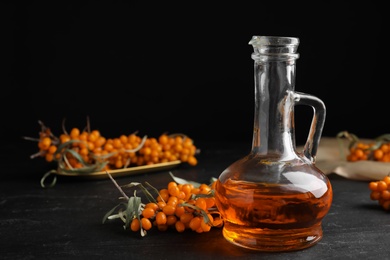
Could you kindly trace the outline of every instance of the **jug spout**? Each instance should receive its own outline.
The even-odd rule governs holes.
[[[266,36],[253,36],[249,43],[249,44],[253,46],[254,50],[254,55],[263,54],[261,55],[270,54],[279,54],[277,55],[285,54],[289,54],[293,58],[297,59],[299,56],[297,49],[299,45],[299,38],[293,37]]]

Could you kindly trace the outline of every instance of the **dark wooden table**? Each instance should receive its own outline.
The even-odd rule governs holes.
[[[120,193],[109,179],[99,180],[81,180],[68,177],[59,177],[57,183],[53,188],[45,189],[40,186],[40,178],[51,167],[41,159],[29,159],[26,151],[21,152],[19,147],[3,147],[9,149],[1,153],[3,168],[0,184],[0,259],[187,259],[333,259],[390,259],[390,214],[381,209],[376,202],[370,200],[367,182],[349,180],[335,175],[329,175],[334,191],[332,207],[323,221],[324,237],[317,245],[300,251],[280,253],[267,253],[244,250],[229,243],[224,239],[220,228],[214,228],[209,232],[200,234],[190,231],[179,233],[172,230],[164,232],[155,230],[149,232],[147,236],[141,238],[138,232],[124,231],[121,220],[112,220],[102,225],[103,216],[113,207],[118,204]],[[209,144],[197,145],[201,149],[198,166],[192,167],[182,164],[170,171],[178,177],[203,183],[208,183],[211,177],[217,177],[229,164],[247,154],[250,149],[250,144],[227,143],[223,145]],[[167,171],[158,171],[144,174],[117,178],[117,182],[122,185],[132,182],[142,182],[147,181],[157,188],[165,187],[171,179]]]

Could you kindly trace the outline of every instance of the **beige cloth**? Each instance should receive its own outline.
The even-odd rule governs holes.
[[[390,163],[370,161],[365,161],[349,162],[345,159],[348,152],[348,141],[346,140],[342,142],[340,147],[340,141],[336,138],[322,137],[317,151],[316,162],[316,166],[326,174],[334,173],[349,179],[366,181],[379,180],[390,173]],[[366,139],[360,139],[364,142],[373,142],[372,140]],[[297,151],[301,151],[304,147],[297,147]]]

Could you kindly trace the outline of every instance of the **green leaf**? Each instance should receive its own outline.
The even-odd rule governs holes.
[[[121,207],[125,207],[127,206],[126,203],[122,202],[121,203],[117,205],[114,207],[104,215],[102,222],[103,225],[108,218],[118,207],[123,206]]]
[[[136,217],[141,213],[139,212],[141,205],[141,198],[136,196],[136,190],[134,193],[134,196],[129,198],[126,210],[125,212],[126,216],[125,228],[128,228],[130,225],[131,220],[135,217]],[[140,221],[140,225],[142,226],[142,224]]]
[[[186,180],[178,177],[174,176],[172,172],[169,172],[170,175],[175,182],[179,184],[191,184],[195,187],[198,188],[201,184],[197,182],[191,181]]]
[[[45,182],[48,177],[54,173],[56,173],[56,170],[50,170],[49,172],[45,173],[43,177],[41,179],[40,183],[42,188],[50,188],[54,186],[56,184],[57,178],[56,176],[53,176],[52,182],[48,185],[45,185]]]

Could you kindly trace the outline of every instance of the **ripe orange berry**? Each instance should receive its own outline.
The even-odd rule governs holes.
[[[197,217],[193,217],[190,221],[189,224],[189,228],[190,228],[194,231],[196,231],[200,226],[201,228],[201,224],[202,220],[199,216],[195,216]]]
[[[196,198],[195,205],[196,206],[203,210],[207,210],[207,203],[205,199],[203,198],[198,198],[197,200]]]
[[[130,228],[131,230],[135,232],[140,230],[140,223],[138,219],[139,218],[135,218],[131,221]]]
[[[180,221],[184,223],[185,224],[190,222],[193,217],[194,217],[192,213],[187,213],[187,212],[183,214],[180,217]]]
[[[180,233],[185,231],[185,224],[183,222],[179,221],[178,220],[175,224],[175,227],[178,232],[180,232]]]
[[[382,144],[380,148],[384,153],[386,153],[390,151],[390,145],[388,144]]]
[[[354,153],[357,158],[359,159],[363,157],[364,153],[362,149],[358,148],[356,149],[355,149]]]
[[[215,198],[213,197],[209,197],[211,198],[204,198],[206,202],[207,207],[205,208],[209,209],[215,206]]]
[[[370,195],[371,200],[379,200],[381,196],[381,192],[379,191],[372,191],[370,194]]]
[[[70,134],[71,139],[78,139],[78,138],[80,134],[80,130],[77,128],[72,128]]]
[[[175,186],[170,186],[168,189],[169,194],[170,196],[174,196],[178,197],[180,192],[180,190],[177,185]]]
[[[390,200],[390,191],[388,190],[384,190],[382,191],[381,192],[381,199],[385,200],[387,200],[385,201]]]
[[[377,189],[378,191],[382,191],[387,189],[387,185],[385,181],[381,180],[379,182],[378,180],[378,185]]]
[[[378,190],[378,182],[376,181],[371,181],[369,184],[369,188],[371,191],[375,191]]]
[[[142,228],[146,230],[150,230],[152,228],[152,224],[150,220],[147,218],[144,217],[142,218],[141,219]]]
[[[378,149],[376,150],[375,150],[373,154],[374,158],[374,159],[379,161],[383,158],[384,154],[382,150]]]
[[[187,196],[191,194],[192,186],[189,184],[184,184],[183,186],[182,184],[181,191],[183,191],[186,195]]]
[[[201,227],[204,232],[207,232],[211,230],[211,224],[206,223],[202,217]],[[211,219],[210,221],[212,221]]]
[[[185,212],[185,207],[181,206],[177,206],[175,210],[175,214],[177,217],[181,217]]]
[[[50,137],[44,137],[39,141],[38,146],[41,150],[48,150],[51,144],[51,140]]]
[[[388,186],[389,188],[390,186],[389,187],[390,184],[390,176],[385,176],[383,179],[383,180]]]
[[[170,196],[170,194],[168,190],[169,189],[162,189],[159,191],[159,195],[161,195],[157,197],[157,201],[162,201],[167,202]]]
[[[140,227],[140,224],[138,218],[134,218],[131,222],[130,225],[130,229],[135,232],[138,231],[139,231]]]
[[[156,215],[156,223],[159,225],[166,224],[167,220],[167,217],[165,213],[161,211],[159,211]]]
[[[197,157],[191,156],[189,157],[188,158],[187,163],[192,166],[198,165],[197,164],[198,162],[196,158]]]
[[[47,153],[45,156],[45,160],[48,162],[52,162],[54,158],[53,154],[51,153]]]
[[[166,216],[173,215],[175,214],[176,208],[175,206],[168,204],[162,208],[163,214],[164,212]]]
[[[48,152],[52,154],[54,154],[57,150],[57,146],[53,145],[52,145],[48,148]]]
[[[177,206],[179,200],[178,198],[174,196],[170,196],[167,202],[168,205],[171,205],[176,207],[176,204]]]
[[[162,201],[159,201],[157,204],[160,210],[162,210],[162,208],[166,206],[166,202]]]
[[[142,216],[146,218],[150,218],[149,219],[155,216],[155,210],[153,208],[149,207],[145,207],[143,211],[142,212]]]
[[[151,208],[155,210],[153,211],[157,211],[159,208],[157,204],[153,202],[150,202],[146,204],[145,207],[146,208]]]
[[[169,226],[173,226],[177,221],[177,217],[174,215],[170,215],[168,216],[167,217],[167,223],[165,223]]]

